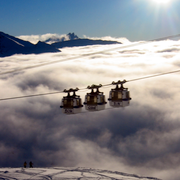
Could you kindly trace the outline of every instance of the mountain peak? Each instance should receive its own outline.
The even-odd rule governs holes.
[[[40,41],[39,41],[34,45],[46,44],[47,44],[47,43]]]
[[[59,50],[53,46],[50,45],[40,41],[35,45],[27,41],[25,41],[21,39],[15,37],[8,34],[3,33],[5,32],[0,32],[0,57],[4,57],[13,55],[14,54],[37,54],[49,52],[60,52],[60,50]]]
[[[75,35],[74,31],[73,33],[68,33],[67,35],[69,38],[69,40],[79,39],[80,38],[76,35]]]
[[[35,49],[34,49],[37,54],[41,53],[41,51],[44,52],[42,51],[49,52],[60,52],[60,50],[59,50],[53,46],[44,42],[40,41],[39,40],[37,44],[35,44]]]
[[[74,31],[73,33],[69,33],[64,35],[58,36],[60,35],[53,35],[53,36],[49,38],[44,41],[45,42],[49,44],[56,43],[56,42],[60,42],[72,40],[78,39],[80,38],[76,35],[75,35]]]

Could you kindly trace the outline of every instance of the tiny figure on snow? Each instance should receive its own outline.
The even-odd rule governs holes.
[[[24,168],[26,168],[27,164],[25,160],[24,164]]]
[[[28,167],[33,168],[33,164],[30,160],[29,165],[30,166]]]

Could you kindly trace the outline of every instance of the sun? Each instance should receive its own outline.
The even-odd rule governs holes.
[[[158,4],[166,4],[170,3],[171,0],[152,0]]]

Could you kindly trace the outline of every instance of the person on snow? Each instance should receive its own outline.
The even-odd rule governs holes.
[[[27,164],[25,160],[24,164],[24,168],[26,168]]]
[[[30,160],[29,165],[30,166],[28,167],[33,168],[33,164]]]

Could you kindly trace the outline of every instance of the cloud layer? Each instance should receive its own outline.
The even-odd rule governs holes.
[[[111,108],[107,103],[106,110],[102,111],[89,113],[84,108],[82,114],[72,115],[68,116],[62,113],[59,107],[62,98],[65,94],[59,94],[5,101],[1,101],[0,106],[0,167],[9,166],[13,167],[22,166],[24,161],[33,161],[35,167],[64,166],[80,166],[116,170],[149,176],[154,176],[164,179],[178,180],[179,174],[180,156],[180,123],[179,100],[180,96],[179,91],[179,73],[171,74],[148,79],[126,83],[124,86],[129,88],[132,98],[130,106],[125,108]],[[180,41],[168,41],[153,42],[123,49],[121,45],[88,46],[84,47],[65,48],[61,49],[61,53],[34,55],[16,55],[4,58],[0,58],[1,69],[1,73],[19,68],[35,65],[43,63],[52,62],[50,65],[19,71],[15,73],[5,74],[0,76],[0,82],[1,88],[0,92],[1,98],[57,91],[65,89],[77,87],[82,88],[92,84],[105,84],[124,79],[129,80],[150,75],[179,69],[180,65]],[[107,99],[111,87],[102,89]],[[88,91],[77,92],[83,98]],[[89,56],[83,55],[90,53],[102,51],[103,52]],[[77,57],[73,61],[71,57]],[[109,49],[115,49],[110,52]]]
[[[57,41],[57,39],[65,41],[70,40],[70,36],[67,34],[58,34],[46,33],[48,34],[38,35],[23,35],[16,37],[26,41],[28,41],[34,44],[35,44],[39,41],[45,41],[49,39],[53,39],[47,43],[53,43]],[[113,41],[117,41],[123,43],[128,43],[129,41],[128,39],[124,37],[120,38],[116,38],[109,36],[98,38],[100,37],[88,37],[85,35],[84,34],[83,38],[94,39],[92,40],[97,40],[101,39],[102,40]],[[54,39],[55,41],[52,40]]]
[[[48,34],[38,35],[23,35],[16,37],[19,38],[23,40],[28,41],[34,44],[35,44],[39,41],[45,41],[51,38],[52,39],[66,40],[64,41],[69,40],[71,40],[68,38],[70,38],[67,34],[63,34],[61,35],[57,34],[47,33]],[[55,41],[51,41],[48,43],[52,43]]]

